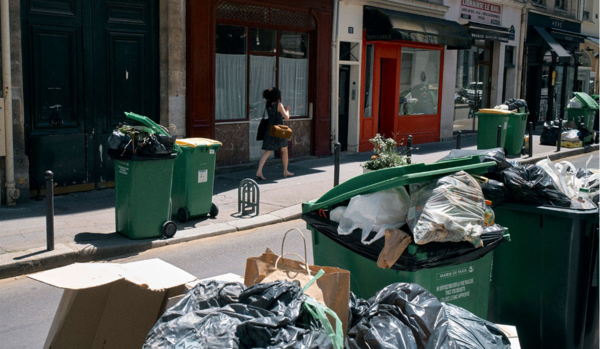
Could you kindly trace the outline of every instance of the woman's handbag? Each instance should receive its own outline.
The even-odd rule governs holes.
[[[266,113],[266,109],[265,109],[259,125],[256,137],[256,141],[260,141],[264,140],[264,137],[268,129],[269,124],[269,120],[267,117],[265,120],[264,116]]]
[[[274,137],[289,139],[292,137],[292,130],[290,127],[283,125],[272,125],[270,128],[269,134]]]

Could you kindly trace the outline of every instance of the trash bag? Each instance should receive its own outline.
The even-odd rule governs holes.
[[[133,145],[132,140],[130,136],[125,134],[118,130],[114,130],[108,139],[108,147],[107,151],[110,156],[111,152],[116,156],[121,156],[126,153],[133,154]]]
[[[581,134],[578,130],[574,129],[572,129],[562,132],[561,136],[561,140],[564,141],[573,142],[577,142],[581,140],[580,134]]]
[[[485,200],[481,189],[476,180],[463,170],[452,175],[443,177],[414,191],[411,188],[411,195],[410,206],[407,217],[407,222],[413,234],[415,243],[420,245],[432,242],[453,242],[466,241],[470,242],[476,247],[484,246],[480,237],[483,231],[482,227],[485,214]]]
[[[510,342],[504,333],[495,325],[474,315],[468,311],[457,306],[441,302],[433,295],[418,284],[402,283],[395,283],[381,290],[373,297],[368,300],[358,299],[352,294],[350,301],[350,313],[356,315],[350,325],[345,341],[345,348],[373,349],[377,348],[394,349],[399,348],[440,349],[511,349]]]
[[[345,342],[345,348],[424,348],[439,319],[442,308],[442,303],[428,291],[418,284],[404,283],[394,283],[384,288],[367,301],[370,305],[369,309],[355,325],[348,330]]]
[[[505,241],[504,236],[505,229],[499,225],[484,227],[481,237],[484,247],[477,248],[468,242],[433,242],[423,245],[410,244],[407,250],[398,259],[391,269],[411,272],[420,270],[461,264],[476,260],[484,256]],[[349,235],[338,235],[337,230],[337,223],[320,216],[317,211],[302,214],[301,218],[305,221],[314,229],[325,236],[355,253],[376,263],[384,245],[383,239],[376,241],[368,246],[361,243],[361,232],[359,228]]]
[[[489,179],[485,182],[481,182],[479,183],[483,193],[485,199],[492,201],[492,205],[493,207],[501,204],[508,200],[508,193],[506,187],[502,182],[491,179]]]
[[[468,156],[479,156],[481,162],[493,162],[496,164],[487,168],[486,173],[486,177],[494,179],[499,181],[499,173],[503,170],[507,168],[512,167],[512,164],[507,161],[503,148],[491,148],[493,149],[471,150],[455,149],[451,150],[450,154],[439,160],[449,159]]]
[[[363,233],[361,240],[366,245],[370,244],[384,236],[386,229],[393,229],[398,228],[405,224],[410,198],[403,186],[365,195],[358,195],[352,198],[349,204],[341,217],[338,229],[338,234],[345,235],[351,234],[354,229],[361,228]],[[375,236],[369,240],[372,231],[376,232]]]
[[[592,201],[597,205],[599,204],[600,185],[600,181],[599,174],[590,171],[582,168],[580,168],[576,174],[576,178],[578,179],[580,188],[584,188],[589,190],[589,196]]]
[[[534,165],[526,165],[513,167],[506,169],[501,173],[503,182],[509,191],[510,197],[516,200],[530,202],[540,205],[548,205],[564,207],[571,207],[571,201],[555,184],[552,178],[545,170],[538,166]]]
[[[510,342],[506,335],[494,324],[478,317],[460,307],[447,303],[443,303],[442,312],[445,321],[441,321],[435,329],[428,341],[425,349],[511,349]]]
[[[518,110],[520,109],[518,108],[524,108],[524,110],[527,114],[529,112],[527,104],[525,100],[521,99],[517,99],[511,98],[513,99],[509,99],[502,104],[506,105],[509,111]]]
[[[299,282],[280,281],[255,285],[246,289],[242,283],[225,283],[218,281],[210,281],[205,283],[200,283],[186,294],[175,306],[167,310],[150,331],[143,348],[244,348],[332,348],[331,341],[319,322],[302,308],[304,297]]]
[[[558,139],[559,132],[559,128],[557,124],[555,126],[554,122],[545,122],[543,128],[540,138],[540,144],[543,145],[550,145],[555,146]]]

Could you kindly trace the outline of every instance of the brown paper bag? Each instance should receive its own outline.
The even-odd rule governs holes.
[[[396,262],[408,246],[412,241],[411,236],[405,232],[401,230],[397,229],[385,229],[385,243],[384,247],[381,252],[378,259],[377,264],[380,268],[391,268]]]
[[[308,266],[303,262],[283,257],[283,255],[293,254],[305,260],[306,259],[294,253],[283,253],[283,242],[282,245],[282,255],[278,256],[269,249],[259,257],[252,257],[247,259],[245,275],[245,283],[248,287],[258,283],[264,283],[279,280],[299,281],[303,288],[317,273],[321,268],[325,273],[318,280],[305,291],[305,294],[314,298],[334,311],[342,322],[344,335],[347,326],[350,286],[350,272],[339,268],[322,266]],[[331,325],[335,327],[335,321],[330,318]]]

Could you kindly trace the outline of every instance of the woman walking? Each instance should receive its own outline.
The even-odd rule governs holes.
[[[258,180],[265,180],[262,171],[265,164],[272,151],[280,150],[283,166],[283,177],[290,177],[294,175],[294,173],[288,171],[288,143],[287,139],[275,137],[270,135],[269,132],[270,127],[274,125],[283,125],[283,120],[289,120],[289,113],[290,107],[288,106],[284,107],[281,101],[281,91],[273,87],[263,91],[263,96],[266,100],[266,111],[268,115],[269,125],[268,129],[264,137],[262,148],[265,152],[260,159],[256,176]]]

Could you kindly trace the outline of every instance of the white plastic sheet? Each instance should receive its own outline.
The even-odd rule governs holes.
[[[413,232],[415,243],[424,244],[431,242],[450,242],[469,241],[476,247],[484,246],[481,240],[485,211],[485,200],[481,189],[476,180],[463,170],[452,175],[444,177],[418,189],[411,193],[411,200],[407,220],[409,226]]]
[[[354,229],[362,229],[362,235],[361,240],[363,244],[368,245],[385,235],[385,229],[395,229],[399,228],[406,223],[406,218],[410,200],[410,197],[404,188],[400,187],[365,195],[358,195],[352,198],[341,218],[338,228],[338,234],[343,235],[350,235]],[[373,231],[377,231],[376,235],[369,241],[368,236]]]

